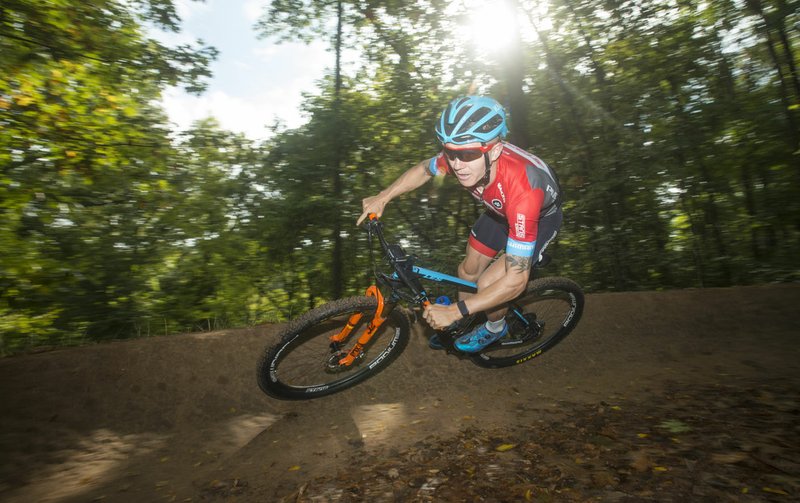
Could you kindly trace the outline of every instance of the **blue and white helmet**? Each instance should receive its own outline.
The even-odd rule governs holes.
[[[482,96],[463,96],[452,100],[444,110],[435,128],[436,135],[443,145],[447,143],[458,145],[480,142],[485,144],[498,137],[504,137],[508,131],[505,112],[502,106],[494,99]]]

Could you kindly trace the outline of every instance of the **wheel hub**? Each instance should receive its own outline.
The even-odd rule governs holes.
[[[503,338],[504,342],[515,344],[520,344],[532,341],[539,338],[544,328],[544,322],[537,319],[536,314],[532,313],[524,313],[525,323],[515,316],[510,319],[509,325],[509,334],[508,338]]]
[[[326,370],[330,373],[340,373],[358,365],[365,356],[365,352],[363,352],[356,357],[352,364],[348,365],[343,365],[339,363],[343,358],[348,357],[348,352],[343,350],[332,352],[326,363]]]
[[[343,351],[334,351],[329,357],[326,363],[326,370],[331,373],[337,373],[342,371],[347,366],[342,366],[339,362],[345,357],[347,356],[347,352]]]

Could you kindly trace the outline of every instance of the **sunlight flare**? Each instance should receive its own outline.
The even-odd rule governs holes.
[[[515,14],[505,1],[469,1],[465,3],[467,9],[466,24],[460,28],[477,50],[487,55],[496,55],[509,48],[514,41],[514,31],[513,27],[516,22]]]

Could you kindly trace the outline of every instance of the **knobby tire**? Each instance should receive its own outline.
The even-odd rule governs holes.
[[[575,327],[581,318],[585,301],[583,292],[580,286],[572,280],[559,277],[544,277],[529,282],[526,292],[511,304],[520,308],[527,321],[536,325],[523,325],[510,310],[506,315],[506,319],[509,324],[509,335],[491,345],[472,357],[473,364],[487,368],[499,368],[524,363],[539,356],[563,340]]]
[[[375,375],[388,366],[407,346],[409,339],[409,327],[407,317],[399,310],[393,310],[367,346],[361,357],[349,367],[337,366],[334,362],[339,361],[331,350],[329,337],[342,329],[351,314],[361,312],[363,316],[343,346],[343,350],[350,349],[372,319],[377,307],[377,300],[373,297],[359,296],[332,301],[309,311],[290,323],[280,335],[280,342],[264,351],[257,368],[257,380],[262,391],[270,396],[281,399],[296,400],[316,398],[338,392],[353,386]]]

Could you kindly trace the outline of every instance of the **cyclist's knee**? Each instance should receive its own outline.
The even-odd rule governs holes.
[[[466,258],[458,265],[458,277],[464,280],[472,282],[477,282],[478,278],[479,278],[482,271],[477,263],[473,263]]]
[[[481,275],[476,282],[478,286],[479,291],[484,289],[488,287],[492,284],[498,280],[495,274],[486,273]]]
[[[494,281],[491,280],[494,278],[489,278],[488,275],[481,275],[476,282],[478,286],[479,291],[484,289],[494,282]]]
[[[486,270],[481,273],[477,281],[478,289],[479,291],[488,287],[497,281],[502,277],[506,275],[506,267],[503,260],[499,260],[494,262],[486,268]]]
[[[489,265],[492,261],[492,257],[485,256],[473,250],[469,250],[466,256],[459,265],[458,270],[458,274],[461,279],[477,283],[479,278],[483,275]]]

